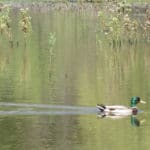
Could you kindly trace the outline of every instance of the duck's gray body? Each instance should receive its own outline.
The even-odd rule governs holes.
[[[100,105],[97,105],[97,107],[100,112],[105,114],[106,115],[110,115],[114,116],[112,115],[117,116],[125,116],[132,115],[133,110],[131,110],[133,109],[125,106],[119,105],[105,106],[104,107]]]

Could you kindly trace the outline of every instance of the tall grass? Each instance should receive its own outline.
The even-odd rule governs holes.
[[[0,35],[3,39],[5,36],[6,40],[7,38],[10,44],[12,48],[13,47],[15,38],[15,33],[12,32],[13,28],[12,27],[11,21],[12,23],[12,18],[10,17],[11,15],[11,5],[3,4],[1,4],[0,7]],[[19,11],[19,16],[15,16],[19,18],[18,22],[20,30],[17,31],[21,31],[23,33],[25,41],[25,45],[26,45],[26,41],[27,37],[29,37],[32,30],[31,19],[30,14],[29,16],[28,8],[21,8]],[[19,45],[18,41],[17,44],[18,45]]]
[[[121,44],[127,43],[130,45],[135,45],[139,42],[138,41],[144,40],[142,41],[150,42],[150,9],[147,8],[143,17],[142,20],[138,17],[134,17],[133,15],[132,8],[129,3],[125,2],[121,2],[117,3],[114,3],[111,7],[105,6],[102,10],[98,12],[99,21],[98,23],[98,27],[100,32],[96,33],[99,34],[105,37],[105,41],[114,47],[120,47],[123,45]]]

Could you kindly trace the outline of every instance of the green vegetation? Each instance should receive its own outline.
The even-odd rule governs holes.
[[[123,1],[123,2],[113,4],[111,8],[107,6],[100,11],[98,12],[99,22],[98,24],[99,26],[101,36],[105,36],[105,41],[114,47],[122,47],[120,46],[124,43],[127,43],[131,45],[136,44],[140,39],[140,41],[143,40],[149,42],[150,40],[150,11],[148,8],[145,13],[145,17],[143,17],[142,22],[139,17],[134,17],[133,14],[132,9],[130,6],[130,4]],[[100,38],[97,39],[101,42]]]
[[[30,36],[30,34],[32,30],[31,22],[31,18],[28,13],[28,8],[25,9],[21,8],[20,11],[20,18],[19,23],[21,31],[25,34],[24,35],[25,39],[29,34]]]
[[[12,30],[11,20],[12,20],[10,16],[11,16],[11,6],[5,4],[1,4],[0,7],[0,30],[1,36],[6,38],[8,39],[11,46],[12,48],[14,44],[14,42],[15,36],[12,31],[13,29]],[[22,7],[19,11],[19,23],[18,23],[20,28],[24,35],[25,43],[26,46],[26,42],[27,36],[28,38],[32,30],[31,22],[31,18],[28,12],[28,8],[24,9]],[[17,45],[19,44],[17,41]]]
[[[53,48],[56,41],[56,37],[54,33],[50,33],[48,37],[49,51],[49,56],[50,66],[52,64],[53,52]]]
[[[10,12],[10,8],[9,5],[1,5],[0,8],[0,30],[1,36],[4,35],[7,37],[12,47],[13,44],[12,37],[10,22],[11,24],[11,18],[9,16]]]
[[[32,31],[31,18],[28,11],[28,8],[23,9],[25,8],[21,8],[19,14],[20,18],[19,16],[19,25],[20,29],[23,33],[24,34],[25,48],[27,43],[27,38],[31,36],[30,35]]]
[[[98,31],[100,31],[101,32],[97,32],[98,42],[103,43],[103,40],[101,40],[101,37],[104,37],[106,42],[110,44],[111,46],[116,47],[121,47],[123,43],[127,43],[131,45],[136,45],[140,39],[141,42],[141,40],[149,42],[150,40],[150,11],[148,7],[146,11],[145,12],[145,16],[142,17],[142,19],[138,17],[134,17],[133,15],[133,11],[131,5],[126,1],[119,0],[117,1],[113,0],[105,4],[108,4],[106,5],[102,5],[103,8],[98,12],[99,21],[98,24]],[[12,33],[11,20],[10,14],[11,6],[1,3],[0,6],[0,30],[1,36],[5,35],[9,41],[9,42],[13,48],[14,41],[15,37]],[[20,29],[23,33],[25,41],[25,46],[27,41],[26,41],[28,36],[29,37],[32,31],[31,19],[28,8],[23,8],[19,9],[19,27]],[[54,34],[50,34],[48,38],[49,42],[49,48],[50,58],[52,57],[53,53],[53,46],[56,40],[55,36]],[[99,2],[96,0],[76,0],[81,4],[84,2]],[[56,2],[64,2],[68,4],[68,0],[60,0]],[[55,1],[51,0],[50,2],[54,2]],[[50,0],[46,0],[45,2],[49,1]],[[18,42],[17,46],[20,43]]]

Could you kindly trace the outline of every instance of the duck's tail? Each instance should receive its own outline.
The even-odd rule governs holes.
[[[102,104],[97,104],[97,108],[102,112],[104,112],[104,111],[106,108],[106,106]]]

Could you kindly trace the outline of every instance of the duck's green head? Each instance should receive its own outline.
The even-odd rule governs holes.
[[[139,103],[147,103],[139,98],[141,97],[136,96],[134,97],[132,97],[131,100],[131,107],[137,107],[135,106]]]

